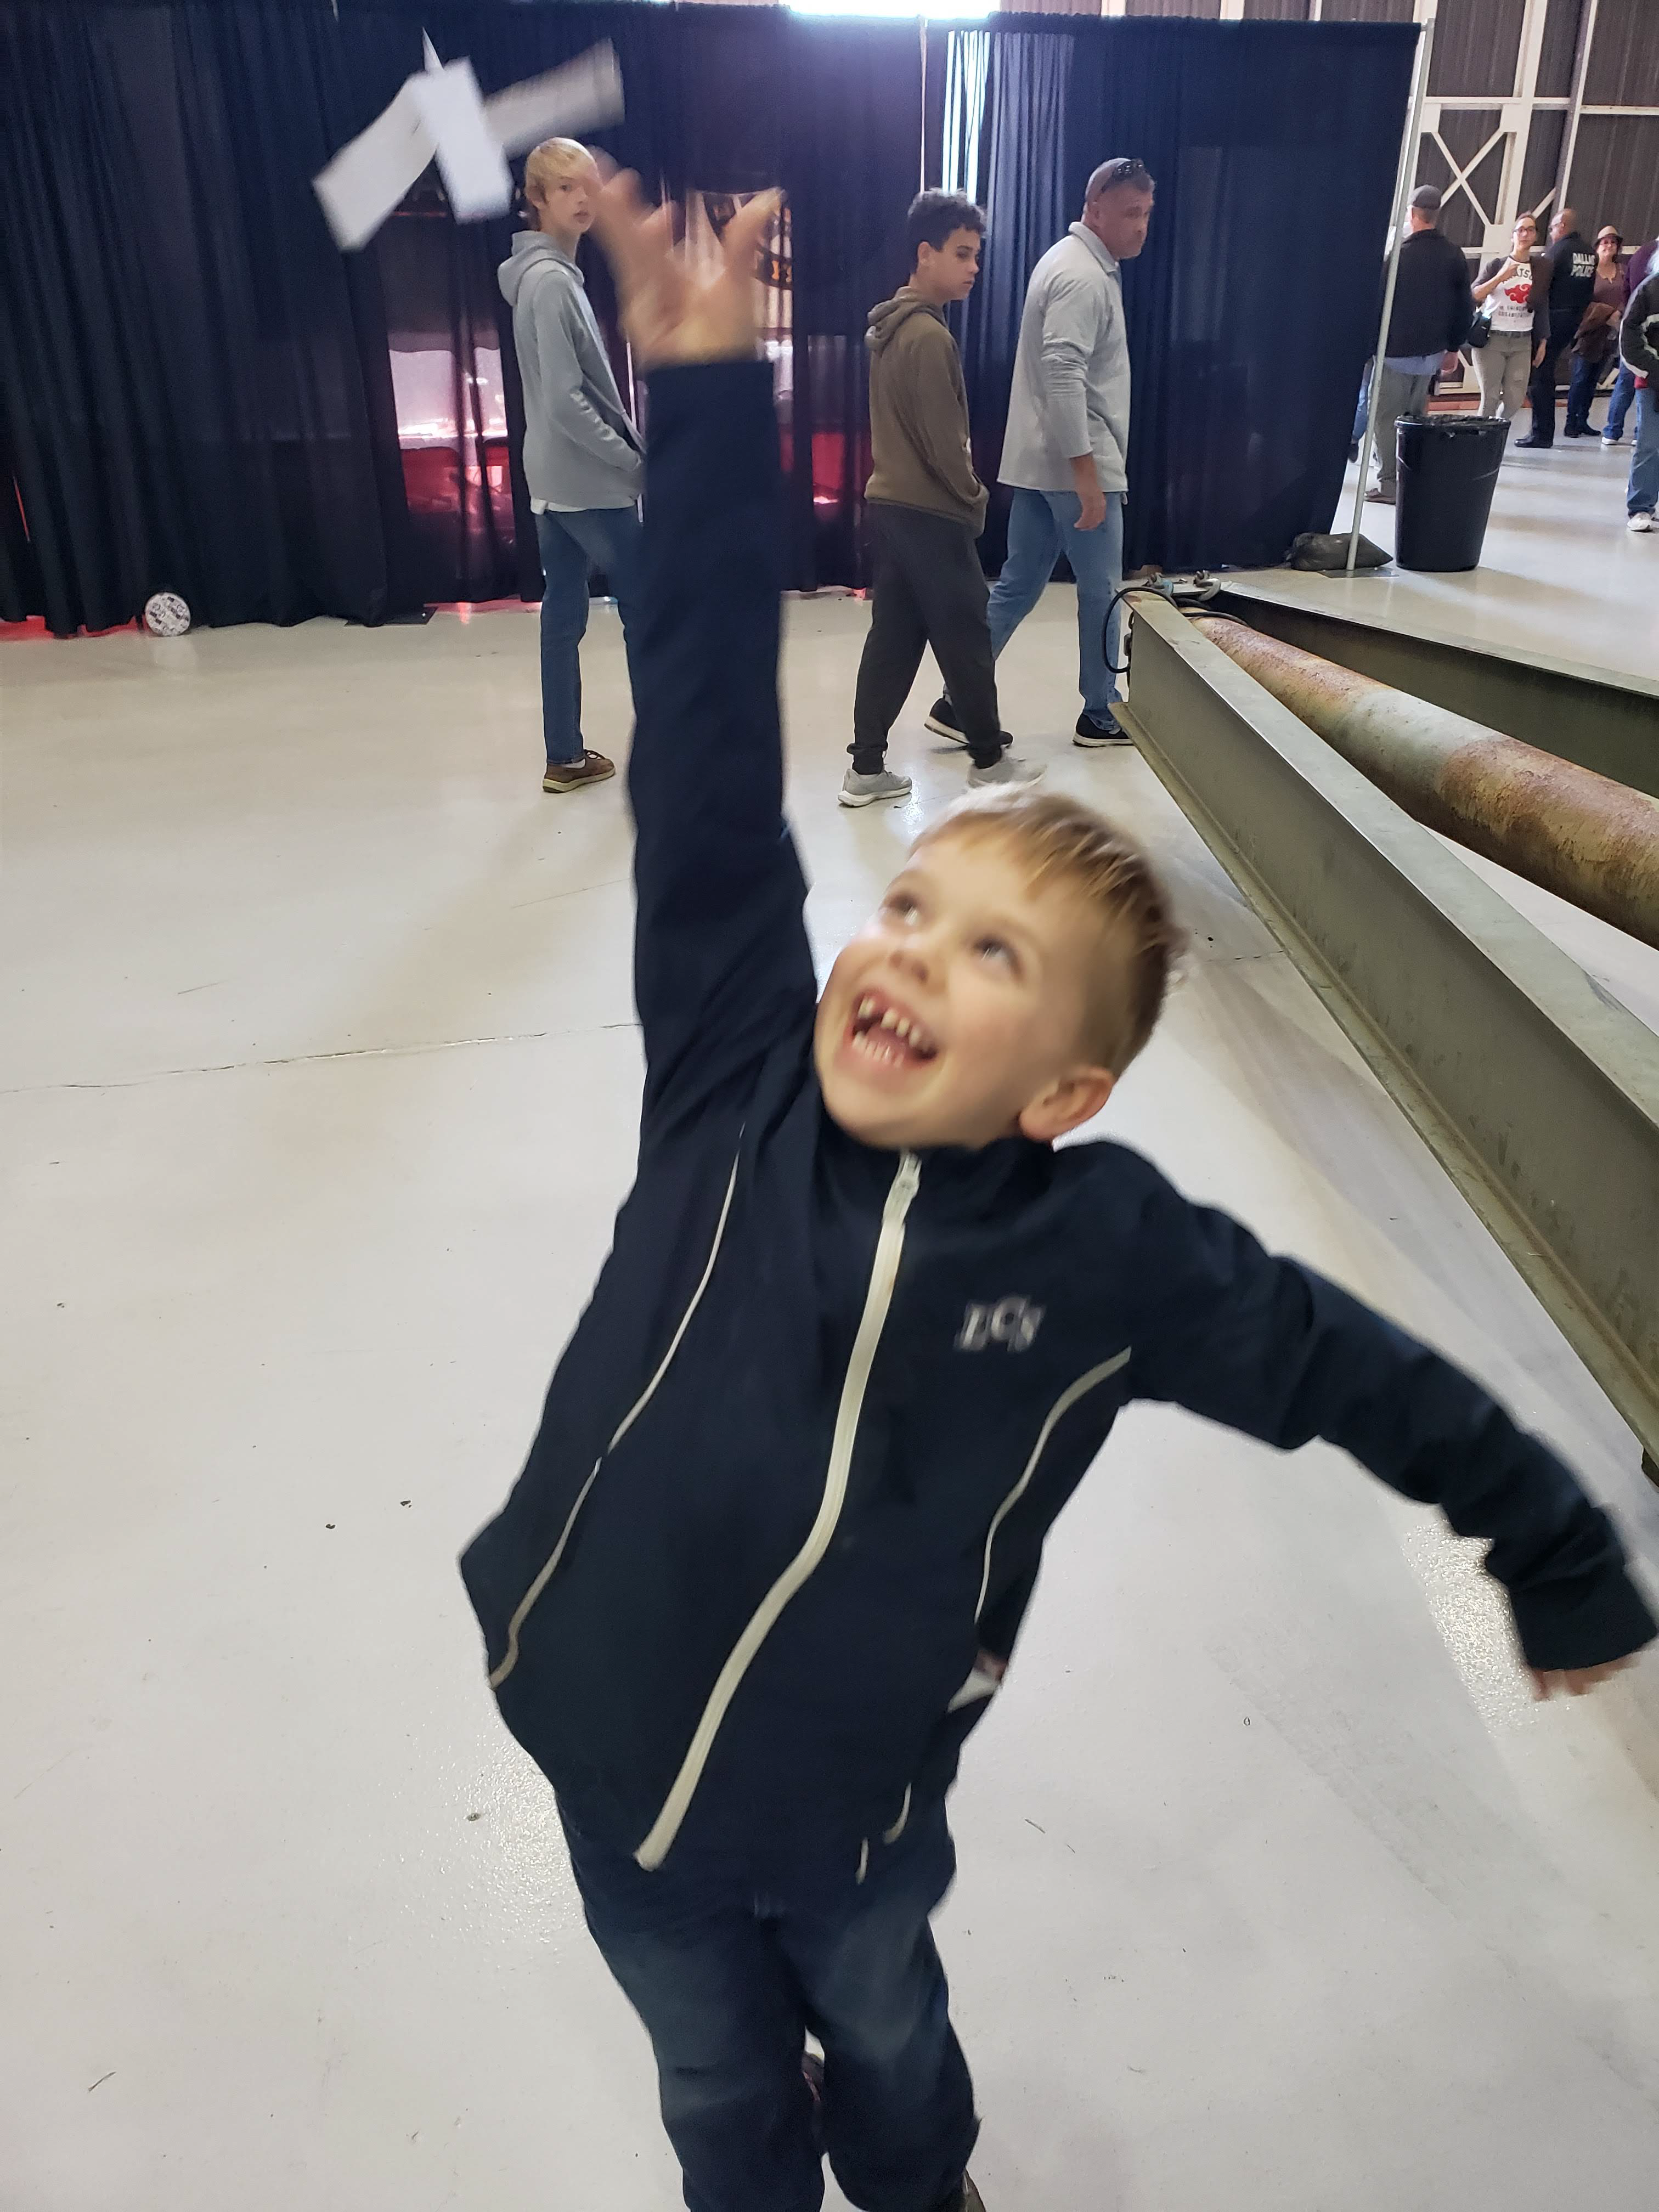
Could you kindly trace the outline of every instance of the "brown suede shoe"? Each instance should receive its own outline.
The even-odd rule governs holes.
[[[613,778],[616,773],[614,762],[601,754],[587,749],[576,759],[568,762],[548,763],[542,787],[545,793],[562,794]]]

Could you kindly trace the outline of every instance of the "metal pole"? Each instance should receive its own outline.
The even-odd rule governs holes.
[[[1566,124],[1555,184],[1554,210],[1557,215],[1569,204],[1571,172],[1575,154],[1583,104],[1583,94],[1595,29],[1599,0],[1583,0]]]
[[[1406,210],[1415,169],[1437,16],[1431,13],[1425,21],[1417,58],[1416,80],[1398,169],[1394,218],[1394,236],[1386,278],[1376,349],[1371,366],[1365,434],[1362,445],[1346,570],[1351,577],[1355,572],[1370,459],[1374,447],[1383,361],[1396,284],[1399,258],[1406,234]]]

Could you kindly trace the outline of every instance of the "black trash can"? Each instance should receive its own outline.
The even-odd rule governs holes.
[[[1397,427],[1396,561],[1401,568],[1442,572],[1466,571],[1478,567],[1496,483],[1509,432],[1509,422],[1484,418],[1401,419]]]

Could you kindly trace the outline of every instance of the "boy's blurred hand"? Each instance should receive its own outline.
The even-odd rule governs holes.
[[[1599,1684],[1635,1664],[1632,1656],[1585,1668],[1562,1670],[1528,1669],[1534,1687],[1534,1701],[1547,1700],[1559,1692],[1573,1696],[1583,1696]]]
[[[755,356],[758,342],[756,266],[761,243],[782,201],[779,191],[760,194],[735,213],[724,234],[722,269],[711,279],[699,281],[673,243],[672,207],[647,210],[641,198],[636,176],[626,172],[608,179],[598,198],[594,222],[616,274],[625,332],[646,367]]]

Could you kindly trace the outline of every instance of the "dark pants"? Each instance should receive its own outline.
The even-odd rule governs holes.
[[[1538,444],[1548,446],[1554,442],[1556,415],[1556,380],[1560,356],[1576,335],[1577,321],[1571,315],[1564,317],[1552,316],[1543,360],[1533,370],[1528,392],[1531,412],[1530,437]]]
[[[918,509],[872,501],[868,512],[874,555],[873,608],[855,690],[853,760],[856,773],[873,774],[884,767],[888,736],[913,686],[925,648],[931,645],[975,766],[990,767],[1002,757],[1001,732],[987,610],[988,591],[969,526]]]
[[[588,622],[590,573],[602,569],[611,584],[623,624],[631,681],[638,615],[637,595],[641,556],[641,526],[632,507],[538,514],[534,519],[545,583],[539,623],[544,747],[549,765],[580,760],[585,749],[580,724],[581,693],[579,648]]]
[[[1604,359],[1588,360],[1575,355],[1571,373],[1566,410],[1565,431],[1583,434],[1589,431],[1590,410],[1605,365]]]
[[[852,1853],[762,1878],[733,1866],[671,1856],[661,1869],[647,1875],[627,1854],[566,1831],[590,1931],[651,2037],[659,2069],[662,2118],[684,2172],[685,2203],[695,2212],[818,2212],[825,2151],[845,2196],[866,2212],[927,2212],[956,2205],[977,2129],[969,2072],[949,2021],[946,1984],[927,1921],[954,1878],[954,1851],[942,1804],[917,1815],[894,1844],[872,1838],[863,1879]],[[809,2030],[825,2051],[822,2151],[801,2063]]]

